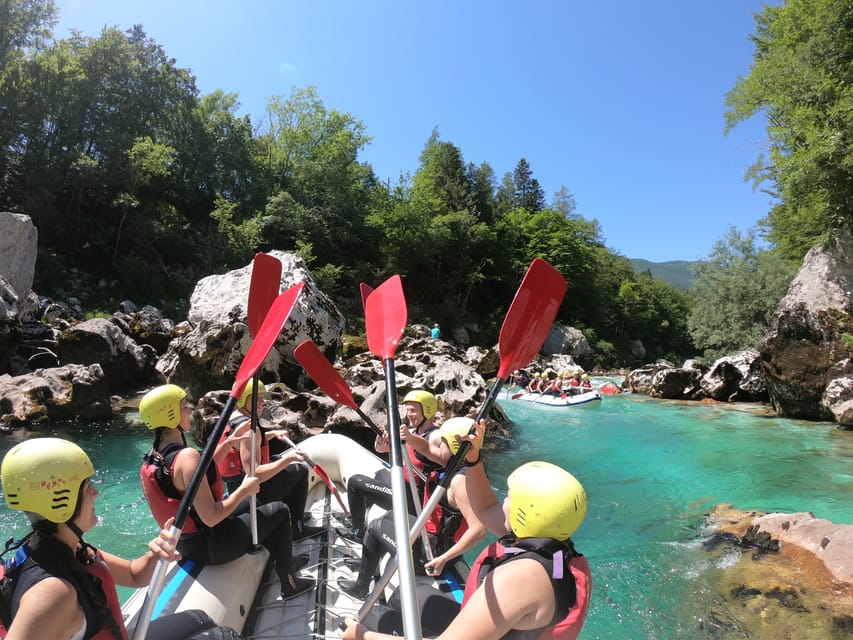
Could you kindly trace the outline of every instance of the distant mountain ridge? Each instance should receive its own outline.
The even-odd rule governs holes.
[[[629,259],[634,271],[638,274],[647,270],[650,271],[653,277],[660,279],[678,289],[686,291],[692,286],[694,278],[689,269],[693,262],[687,261],[670,261],[657,263],[642,259]]]

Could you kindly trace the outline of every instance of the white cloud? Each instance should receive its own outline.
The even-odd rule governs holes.
[[[297,70],[295,65],[292,63],[287,61],[279,62],[279,73],[283,75],[290,75],[295,74]]]

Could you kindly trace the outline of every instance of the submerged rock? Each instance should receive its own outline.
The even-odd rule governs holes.
[[[720,548],[742,548],[744,552],[736,563],[727,565],[721,572],[717,587],[721,604],[713,606],[702,623],[702,628],[713,638],[841,638],[852,629],[850,622],[853,618],[853,525],[838,525],[806,513],[785,514],[779,513],[766,514],[754,511],[741,511],[727,504],[716,507],[708,517],[717,532],[706,544],[709,553],[720,553]]]

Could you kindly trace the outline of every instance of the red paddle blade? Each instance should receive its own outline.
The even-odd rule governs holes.
[[[394,275],[370,293],[366,301],[365,311],[368,346],[371,352],[384,360],[393,358],[407,321],[407,309],[400,276]]]
[[[551,328],[565,293],[567,285],[565,280],[557,270],[541,258],[536,258],[530,265],[509,309],[502,326],[499,338],[500,363],[498,377],[505,380],[513,369],[526,366],[536,355],[541,348]]]
[[[366,309],[367,305],[367,299],[370,294],[374,289],[369,285],[365,283],[360,283],[360,292],[363,305],[363,309],[367,310]]]
[[[243,360],[236,376],[235,382],[229,395],[237,400],[243,391],[246,385],[263,363],[279,335],[285,322],[287,321],[304,286],[304,283],[298,283],[279,295],[272,304]]]
[[[264,253],[259,253],[254,256],[249,292],[247,309],[248,325],[250,333],[255,338],[269,309],[279,294],[282,266],[281,262],[276,258]]]
[[[357,410],[358,406],[352,395],[349,386],[340,374],[323,354],[313,341],[305,340],[295,348],[294,353],[297,360],[309,375],[329,397],[339,403]]]

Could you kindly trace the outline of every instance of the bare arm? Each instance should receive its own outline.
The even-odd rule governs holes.
[[[80,628],[83,622],[83,612],[78,603],[76,589],[68,582],[54,576],[40,581],[27,590],[21,598],[18,611],[6,636],[6,640],[31,640],[35,638],[54,638],[69,637],[72,632]]]
[[[237,448],[245,440],[250,437],[250,421],[246,421],[230,432],[227,437],[218,443],[214,451],[213,458],[214,463],[220,462],[232,448]]]
[[[256,460],[255,475],[261,483],[276,475],[292,462],[299,462],[303,460],[302,454],[294,449],[267,463],[261,464],[261,455],[260,438],[264,437],[264,433],[259,433],[256,452]],[[239,448],[242,465],[244,470],[248,471],[251,467],[251,438],[250,436],[245,440],[240,442]]]
[[[476,513],[483,524],[493,533],[499,537],[509,532],[507,528],[502,506],[499,502],[489,481],[484,468],[484,464],[480,463],[466,469],[467,492],[472,510]],[[467,460],[472,462],[481,456],[481,448],[485,430],[485,421],[481,420],[476,426],[476,435],[468,435],[463,439],[471,442],[471,447],[466,456]]]
[[[431,432],[428,439],[408,431],[407,427],[401,426],[401,439],[419,453],[427,457],[434,462],[441,465],[445,465],[449,460],[451,455],[449,449],[441,446],[441,436],[437,430]]]
[[[260,485],[257,477],[246,475],[238,488],[222,501],[215,500],[208,483],[203,480],[193,502],[193,507],[201,519],[207,526],[212,527],[228,517],[244,499],[258,492]],[[186,491],[192,476],[200,460],[200,453],[192,448],[188,447],[180,450],[175,463],[175,471],[174,484],[179,491]]]
[[[542,566],[534,560],[525,559],[506,564],[491,572],[450,624],[437,640],[497,640],[503,637],[511,630],[529,630],[546,626],[553,616],[555,601],[549,577]],[[346,619],[346,628],[340,635],[345,640],[393,640],[396,636],[370,631],[365,627],[351,619]]]
[[[467,474],[458,473],[452,480],[448,494],[449,502],[460,511],[467,524],[467,528],[460,538],[452,546],[439,556],[425,565],[428,575],[438,575],[442,573],[445,564],[452,559],[477,545],[485,538],[487,533],[486,528],[470,504],[467,493]]]
[[[381,453],[388,453],[390,449],[390,445],[387,430],[383,430],[381,436],[377,435],[374,442],[374,448],[376,452]]]

